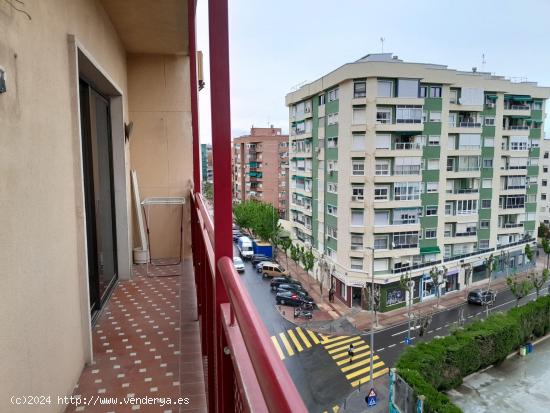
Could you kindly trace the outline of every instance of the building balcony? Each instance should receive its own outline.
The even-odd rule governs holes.
[[[504,106],[503,115],[506,116],[513,116],[530,117],[531,115],[531,107],[528,105],[517,105],[511,104],[513,105],[506,105]]]
[[[447,155],[450,156],[479,156],[481,153],[481,147],[479,146],[461,146],[457,148],[448,148],[447,151]]]
[[[473,178],[479,178],[481,171],[480,167],[459,167],[451,169],[449,167],[447,170],[447,178],[450,179]]]
[[[509,135],[517,136],[528,137],[530,132],[530,127],[526,125],[505,125],[503,128],[503,135],[506,136],[511,136]]]
[[[397,231],[403,232],[416,231],[414,232],[420,231],[420,222],[418,219],[417,222],[409,223],[396,223],[383,225],[379,225],[375,224],[374,227],[374,231],[378,234],[382,234],[393,233]]]
[[[480,112],[484,110],[484,105],[464,105],[457,103],[451,103],[453,102],[449,103],[449,111],[452,112]]]
[[[444,239],[444,243],[446,244],[469,243],[473,243],[477,242],[477,236],[475,232],[466,232],[462,233],[456,233],[452,236],[445,236]]]
[[[519,233],[523,234],[524,230],[524,226],[522,222],[520,223],[506,223],[500,224],[497,228],[497,232],[499,235],[502,234],[508,234]]]
[[[376,97],[376,105],[406,105],[423,106],[425,102],[424,98],[416,98],[394,97]]]
[[[394,120],[392,123],[376,123],[375,128],[376,132],[422,132],[424,128],[424,124],[420,122],[418,123],[399,123]]]
[[[444,219],[445,223],[446,222],[466,223],[478,220],[478,210],[472,210],[468,211],[454,212],[449,214],[445,214]]]
[[[399,200],[395,199],[381,200],[374,200],[372,204],[373,208],[378,209],[382,209],[405,208],[410,208],[419,207],[421,204],[421,200],[419,195],[418,199],[405,199]]]
[[[453,134],[472,134],[470,133],[481,134],[482,132],[482,123],[479,121],[459,121],[458,123],[453,125],[449,125],[448,129],[448,133]]]

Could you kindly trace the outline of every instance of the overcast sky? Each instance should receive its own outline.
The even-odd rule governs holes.
[[[367,54],[381,52],[380,38],[384,36],[384,52],[392,52],[407,61],[443,64],[453,69],[470,70],[474,66],[482,70],[482,54],[486,54],[484,71],[515,78],[524,78],[550,87],[550,1],[546,0],[463,0],[459,2],[447,0],[328,1],[322,0],[229,0],[231,99],[232,136],[239,136],[247,133],[252,125],[263,127],[272,124],[288,132],[288,112],[284,104],[284,96],[294,86],[305,81],[312,81],[345,63],[356,60]],[[210,117],[207,0],[199,0],[197,14],[198,36],[198,49],[205,53],[205,73],[206,87],[199,94],[200,106],[201,142],[211,142]]]

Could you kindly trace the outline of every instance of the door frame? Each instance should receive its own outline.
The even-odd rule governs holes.
[[[69,68],[73,138],[72,143],[74,160],[73,179],[75,190],[77,257],[77,269],[79,280],[79,300],[81,304],[81,322],[84,327],[82,340],[85,362],[90,364],[93,360],[92,333],[91,335],[92,321],[90,311],[89,282],[84,177],[80,111],[79,84],[80,77],[87,79],[97,91],[110,101],[110,119],[111,127],[113,182],[116,241],[116,260],[119,280],[131,279],[132,249],[130,218],[131,214],[130,177],[128,165],[129,150],[125,137],[124,129],[125,111],[123,105],[125,96],[121,89],[109,74],[83,46],[73,34],[67,36],[69,53]]]

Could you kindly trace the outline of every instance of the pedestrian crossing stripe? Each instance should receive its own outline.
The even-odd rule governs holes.
[[[356,387],[362,384],[370,381],[370,369],[371,357],[373,364],[373,379],[374,379],[390,372],[381,358],[377,354],[373,354],[369,345],[363,340],[361,336],[323,336],[321,343],[352,387]],[[350,358],[348,351],[353,344],[353,356]]]
[[[315,345],[321,344],[323,339],[321,335],[310,330],[297,327],[272,336],[271,339],[281,360],[283,360],[287,357],[291,357],[298,353],[302,352],[311,348]]]

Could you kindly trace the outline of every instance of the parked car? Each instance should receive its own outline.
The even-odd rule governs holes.
[[[257,272],[260,273],[262,272],[262,269],[264,264],[277,265],[275,262],[269,261],[262,261],[258,263],[257,263],[255,267]]]
[[[270,261],[271,259],[271,257],[269,257],[263,254],[254,254],[251,259],[251,262],[255,265],[260,262],[263,261]]]
[[[491,302],[495,300],[496,294],[492,291],[491,291],[476,290],[469,292],[468,296],[467,301],[470,304],[475,304],[482,305],[486,303]]]
[[[268,264],[263,264],[261,272],[264,278],[271,278],[279,276],[287,276],[289,275],[288,271],[284,269],[284,268],[277,264],[270,263]]]
[[[243,262],[241,258],[239,257],[233,257],[233,261],[235,268],[238,272],[243,272],[245,271],[245,267]]]
[[[294,307],[305,305],[311,307],[314,305],[314,301],[310,297],[298,292],[286,291],[279,291],[276,295],[276,303],[279,305],[283,305],[296,306]]]
[[[279,284],[277,288],[277,292],[283,290],[297,292],[302,292],[306,294],[307,295],[309,295],[305,289],[300,285],[296,284],[287,283],[285,284]]]
[[[300,282],[291,278],[287,276],[283,276],[279,277],[276,277],[272,278],[270,285],[272,290],[276,291],[280,284],[296,284],[301,286]]]
[[[236,243],[240,237],[244,236],[243,235],[242,233],[238,231],[234,231],[233,234],[233,241]]]

